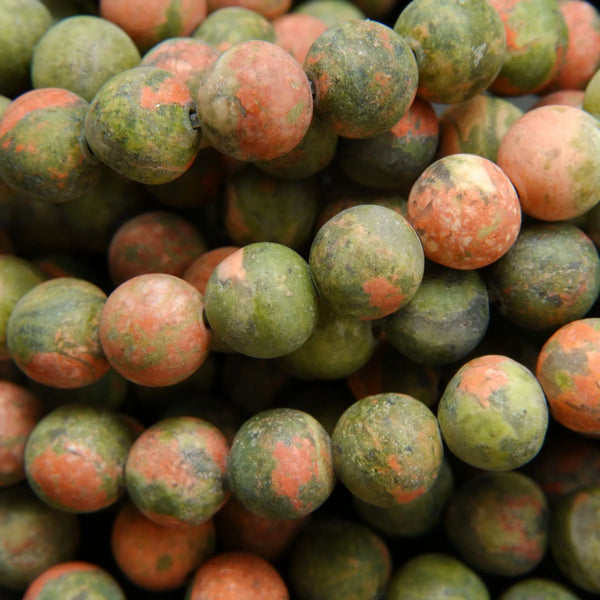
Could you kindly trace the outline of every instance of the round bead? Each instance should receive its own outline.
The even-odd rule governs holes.
[[[48,202],[62,203],[80,197],[97,182],[103,167],[85,143],[85,123],[89,108],[88,103],[75,93],[64,89],[50,87],[28,91],[19,96],[8,106],[0,123],[0,175],[7,184],[25,196]]]
[[[339,418],[332,435],[333,458],[337,473],[342,483],[359,499],[383,507],[389,507],[409,502],[420,496],[432,487],[440,471],[443,455],[442,440],[435,415],[427,406],[413,397],[398,393],[383,393],[357,400]]]
[[[336,214],[319,229],[310,247],[309,262],[312,276],[321,297],[336,311],[343,315],[364,319],[378,319],[396,311],[414,295],[422,281],[424,266],[424,258],[422,246],[414,229],[402,215],[388,207],[370,204],[363,204],[348,208]]]
[[[28,439],[25,452],[25,468],[28,482],[36,494],[49,505],[66,512],[85,513],[97,511],[113,504],[125,493],[125,476],[124,472],[127,455],[133,440],[133,435],[120,416],[109,410],[86,404],[70,403],[53,410],[38,422]]]
[[[598,201],[597,191],[600,185],[600,123],[593,115],[581,109],[569,106],[547,105],[528,111],[511,125],[502,139],[498,150],[497,164],[511,180],[517,190],[523,213],[540,220],[549,221],[567,220],[582,215],[593,207]]]
[[[533,374],[517,361],[502,355],[484,355],[468,361],[453,375],[445,389],[438,405],[438,419],[444,440],[451,452],[466,463],[481,469],[504,471],[518,468],[533,459],[543,445],[549,421],[548,409],[542,388]]]
[[[155,522],[168,526],[187,525],[197,525],[211,518],[227,500],[229,493],[225,485],[225,475],[229,451],[227,440],[215,426],[201,419],[183,416],[163,419],[146,429],[135,441],[129,452],[125,469],[126,484],[129,496],[140,511]]]
[[[180,278],[172,275],[159,273],[148,273],[127,280],[111,292],[102,311],[99,326],[99,336],[105,356],[114,369],[127,379],[137,384],[147,386],[165,386],[177,383],[192,375],[208,357],[211,335],[203,320],[204,306],[202,296],[192,285]]]
[[[450,499],[445,511],[444,522],[446,532],[459,555],[478,572],[497,576],[514,577],[531,572],[543,559],[547,550],[550,519],[550,513],[546,499],[541,489],[532,479],[520,472],[512,470],[504,472],[489,472],[479,473],[461,485]]]
[[[521,209],[516,191],[509,177],[493,162],[480,156],[462,153],[450,155],[437,160],[423,171],[411,189],[408,199],[407,218],[419,235],[426,257],[442,265],[457,269],[475,269],[489,265],[506,253],[516,240],[521,226]]]
[[[486,90],[501,69],[505,56],[506,40],[503,24],[497,12],[487,0],[414,0],[407,4],[398,17],[394,25],[394,30],[406,39],[417,60],[419,77],[417,95],[431,103],[455,103],[464,101]]]
[[[600,291],[600,259],[593,241],[574,225],[567,223],[535,223],[522,228],[513,247],[491,267],[487,281],[498,304],[498,309],[504,317],[523,328],[534,330],[548,330],[555,329],[571,321],[584,317],[594,304]]]
[[[407,111],[415,96],[418,77],[416,60],[404,38],[388,27],[376,21],[364,20],[351,20],[342,22],[329,28],[313,42],[304,61],[304,68],[315,89],[315,114],[322,120],[338,135],[353,138],[367,138],[383,133],[391,128]]]
[[[224,259],[214,270],[208,282],[204,297],[208,322],[218,339],[235,351],[257,358],[272,358],[290,353],[300,347],[310,335],[316,323],[317,315],[317,296],[306,261],[297,252],[286,246],[271,242],[257,242],[241,248]]]
[[[10,355],[20,369],[34,381],[57,388],[77,388],[93,383],[108,371],[109,365],[101,347],[98,329],[101,313],[107,298],[104,291],[89,281],[72,277],[60,277],[39,283],[20,298],[10,315],[7,326],[7,344]]]
[[[546,395],[553,418],[569,429],[579,433],[596,435],[600,435],[600,400],[597,391],[600,380],[600,319],[591,317],[572,321],[562,326],[547,339],[539,353],[536,369],[536,375]]]
[[[299,518],[314,512],[331,494],[335,481],[330,438],[323,426],[312,416],[300,410],[288,408],[277,408],[260,411],[243,423],[232,442],[227,477],[232,494],[251,511],[264,517],[278,519]]]
[[[143,66],[123,71],[112,77],[101,86],[91,102],[85,124],[85,136],[92,151],[101,161],[119,173],[140,183],[159,184],[170,182],[185,172],[196,158],[200,145],[200,134],[192,125],[190,114],[194,109],[193,98],[185,82],[167,71],[154,66]]]
[[[48,29],[36,45],[31,64],[31,77],[34,88],[55,87],[70,90],[90,102],[100,87],[111,77],[123,71],[137,66],[141,57],[138,49],[130,37],[118,26],[105,19],[90,15],[80,15],[60,20]]]
[[[203,134],[216,149],[235,159],[249,161],[274,159],[288,152],[301,142],[309,127],[312,117],[313,103],[309,81],[301,66],[287,51],[271,42],[260,40],[250,40],[236,44],[223,53],[213,64],[199,87],[197,95],[197,109]]]

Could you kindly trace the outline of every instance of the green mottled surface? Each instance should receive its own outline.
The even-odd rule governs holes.
[[[68,201],[81,196],[97,181],[101,173],[101,165],[86,145],[84,139],[85,122],[89,107],[88,103],[82,99],[67,106],[48,106],[29,111],[10,129],[0,137],[0,175],[10,186],[26,196],[36,199],[59,203]],[[37,89],[28,93],[36,94]]]
[[[265,17],[256,11],[240,6],[229,6],[212,11],[196,29],[193,33],[193,37],[207,42],[217,47],[222,51],[237,43],[249,40],[262,40],[275,43],[275,31],[271,22]]]
[[[280,358],[279,363],[282,368],[296,377],[307,379],[338,379],[348,376],[364,365],[372,355],[377,343],[373,330],[371,322],[337,314],[322,303],[319,308],[317,321],[313,332],[300,348]]]
[[[354,505],[360,517],[386,537],[401,538],[416,538],[432,531],[439,523],[446,505],[455,490],[454,477],[448,461],[444,459],[434,483],[429,490],[407,503],[389,507],[380,507],[353,497]]]
[[[424,268],[424,256],[422,246],[414,229],[404,217],[392,209],[382,206],[365,204],[345,209],[333,217],[320,228],[312,242],[309,255],[309,263],[313,279],[322,298],[341,314],[368,319],[380,318],[398,309],[414,295],[422,280]],[[381,291],[370,293],[370,283],[375,283]]]
[[[79,498],[86,502],[89,497],[102,499],[103,508],[116,502],[126,491],[124,470],[127,456],[133,440],[133,434],[122,418],[115,412],[98,406],[80,403],[70,403],[53,410],[40,420],[31,433],[25,449],[25,467],[28,483],[38,497],[50,506],[69,513],[91,512],[80,508],[77,504]],[[96,472],[97,480],[101,482],[98,489],[73,488],[75,484],[71,483],[69,469],[64,467],[64,461],[60,461],[63,467],[56,462],[55,476],[59,480],[51,482],[47,480],[43,483],[35,479],[36,460],[48,451],[59,457],[72,452],[82,460],[89,461]],[[89,477],[84,483],[91,484]]]
[[[338,135],[354,138],[365,138],[383,133],[388,130],[405,114],[414,98],[418,79],[417,64],[406,40],[390,28],[376,21],[362,20],[351,20],[342,22],[329,28],[314,41],[308,52],[304,62],[304,68],[315,89],[314,113]]]
[[[552,330],[572,321],[584,317],[594,304],[600,291],[600,259],[593,241],[577,227],[569,224],[533,224],[522,228],[513,247],[490,268],[488,280],[492,295],[504,317],[525,329],[538,330]]]
[[[600,486],[594,485],[571,493],[560,500],[553,513],[550,536],[550,550],[560,570],[569,580],[582,589],[593,594],[600,594]]]
[[[511,585],[498,597],[498,600],[579,600],[579,596],[560,583],[549,579],[538,577],[530,577],[517,582]]]
[[[148,184],[167,183],[185,172],[199,151],[200,135],[192,126],[189,115],[193,107],[193,100],[185,84],[166,71],[155,67],[136,67],[117,74],[102,85],[91,102],[85,124],[85,135],[89,145],[96,156],[114,170],[135,181]],[[145,93],[156,94],[154,109],[144,106],[143,99]],[[167,95],[161,97],[160,89],[167,86],[177,89],[176,97],[171,98]],[[186,94],[180,88],[185,88]]]
[[[292,546],[289,562],[289,581],[290,591],[297,600],[367,600],[381,597],[389,580],[391,569],[391,558],[386,542],[368,527],[355,521],[331,518],[314,521],[302,530]]]
[[[487,290],[484,281],[476,270],[458,270],[431,264],[427,268],[420,286],[408,303],[382,321],[382,327],[388,341],[411,360],[420,364],[435,366],[452,363],[464,357],[479,344],[486,332],[489,321],[489,307]]]
[[[70,570],[48,580],[36,594],[31,596],[31,600],[125,600],[126,596],[116,579],[107,571],[94,565],[93,569],[87,568],[79,569],[75,566]]]
[[[447,506],[444,517],[445,529],[451,543],[465,562],[478,572],[506,577],[521,576],[533,570],[544,558],[547,547],[550,514],[545,496],[534,480],[517,471],[480,473],[469,479],[458,488]]]
[[[37,498],[26,484],[20,484],[0,490],[0,585],[13,589],[24,591],[34,578],[55,564],[73,559],[79,547],[80,537],[80,519],[75,515],[56,510]]]
[[[509,357],[498,355],[486,355],[471,360],[463,365],[449,381],[439,402],[437,415],[444,440],[451,452],[466,463],[479,468],[496,471],[515,469],[531,460],[537,453],[543,444],[549,421],[548,409],[543,391],[535,376],[525,367]]]
[[[97,286],[85,280],[69,277],[61,277],[40,283],[23,295],[14,307],[7,324],[7,345],[11,357],[21,369],[33,379],[46,385],[69,388],[92,383],[101,377],[109,368],[100,344],[98,326],[101,312],[107,295]],[[56,355],[57,371],[36,366],[36,360],[50,354]],[[68,364],[74,361],[82,361],[78,369],[60,368],[59,361],[64,358]]]
[[[53,23],[52,15],[46,6],[38,0],[3,0],[0,15],[0,93],[12,98],[30,87],[30,65],[35,46],[39,39]]]
[[[290,152],[302,141],[311,123],[313,112],[313,100],[309,81],[301,66],[288,51],[273,42],[257,39],[238,43],[224,51],[207,72],[198,90],[196,101],[198,116],[203,134],[212,146],[227,156],[243,161],[271,160]]]
[[[0,258],[0,358],[6,359],[10,357],[7,346],[6,333],[9,318],[16,304],[21,297],[36,285],[42,282],[45,278],[44,274],[28,260],[15,255],[3,254]]]
[[[34,88],[57,87],[70,90],[90,102],[103,83],[120,72],[137,66],[141,58],[139,51],[131,38],[121,28],[109,21],[96,16],[82,15],[72,17],[59,21],[46,31],[36,46],[31,62],[31,77]]]
[[[491,4],[500,10],[507,34],[506,57],[496,80],[491,84],[490,91],[500,94],[523,95],[538,91],[551,81],[564,57],[567,48],[569,32],[557,0],[518,0],[514,2],[506,2],[502,0],[492,0]]]
[[[256,242],[273,242],[282,244],[299,251],[312,239],[313,225],[320,207],[318,181],[314,178],[306,178],[296,181],[285,180],[262,171],[255,167],[248,165],[228,178],[225,188],[225,226],[231,240],[235,244],[241,246]]]
[[[435,416],[429,408],[415,398],[399,393],[382,393],[358,400],[347,409],[338,421],[332,435],[333,459],[339,479],[353,494],[362,500],[383,507],[389,507],[408,502],[421,495],[432,487],[440,470],[444,452],[440,433]]]
[[[418,600],[429,599],[460,600],[490,600],[490,594],[483,580],[479,575],[460,560],[450,554],[440,553],[422,553],[404,563],[393,573],[390,583],[385,595],[385,600]]]
[[[441,114],[439,118],[440,128],[440,145],[439,150],[440,156],[453,153],[469,153],[478,155],[495,162],[501,140],[511,124],[523,115],[523,110],[513,103],[503,98],[481,93],[466,101],[447,107]]]
[[[405,38],[415,54],[418,66],[419,78],[417,94],[422,98],[431,102],[444,103],[462,102],[485,90],[499,73],[505,57],[506,37],[502,21],[498,13],[487,0],[414,0],[403,9],[394,25],[394,30]]]
[[[330,437],[324,428],[314,417],[300,410],[289,408],[275,408],[262,411],[247,419],[238,430],[231,446],[227,477],[232,494],[251,512],[270,519],[288,519],[297,518],[310,514],[325,502],[333,490],[335,479],[331,451]]]
[[[224,437],[214,425],[201,419],[183,416],[162,419],[144,431],[134,443],[129,453],[125,471],[125,480],[129,497],[140,511],[153,520],[166,525],[198,525],[212,517],[227,499],[229,493],[225,484],[224,465],[220,465],[218,451],[222,450],[226,462],[228,447]],[[171,459],[173,470],[162,469],[151,459],[144,456],[145,450],[150,450],[154,456],[165,456],[165,463]]]
[[[204,300],[207,319],[215,334],[234,350],[258,358],[272,358],[293,352],[304,343],[314,328],[317,316],[317,296],[306,261],[295,251],[285,246],[271,242],[258,242],[244,247],[226,259],[213,271],[206,288]],[[230,273],[229,267],[233,262],[241,266]]]

